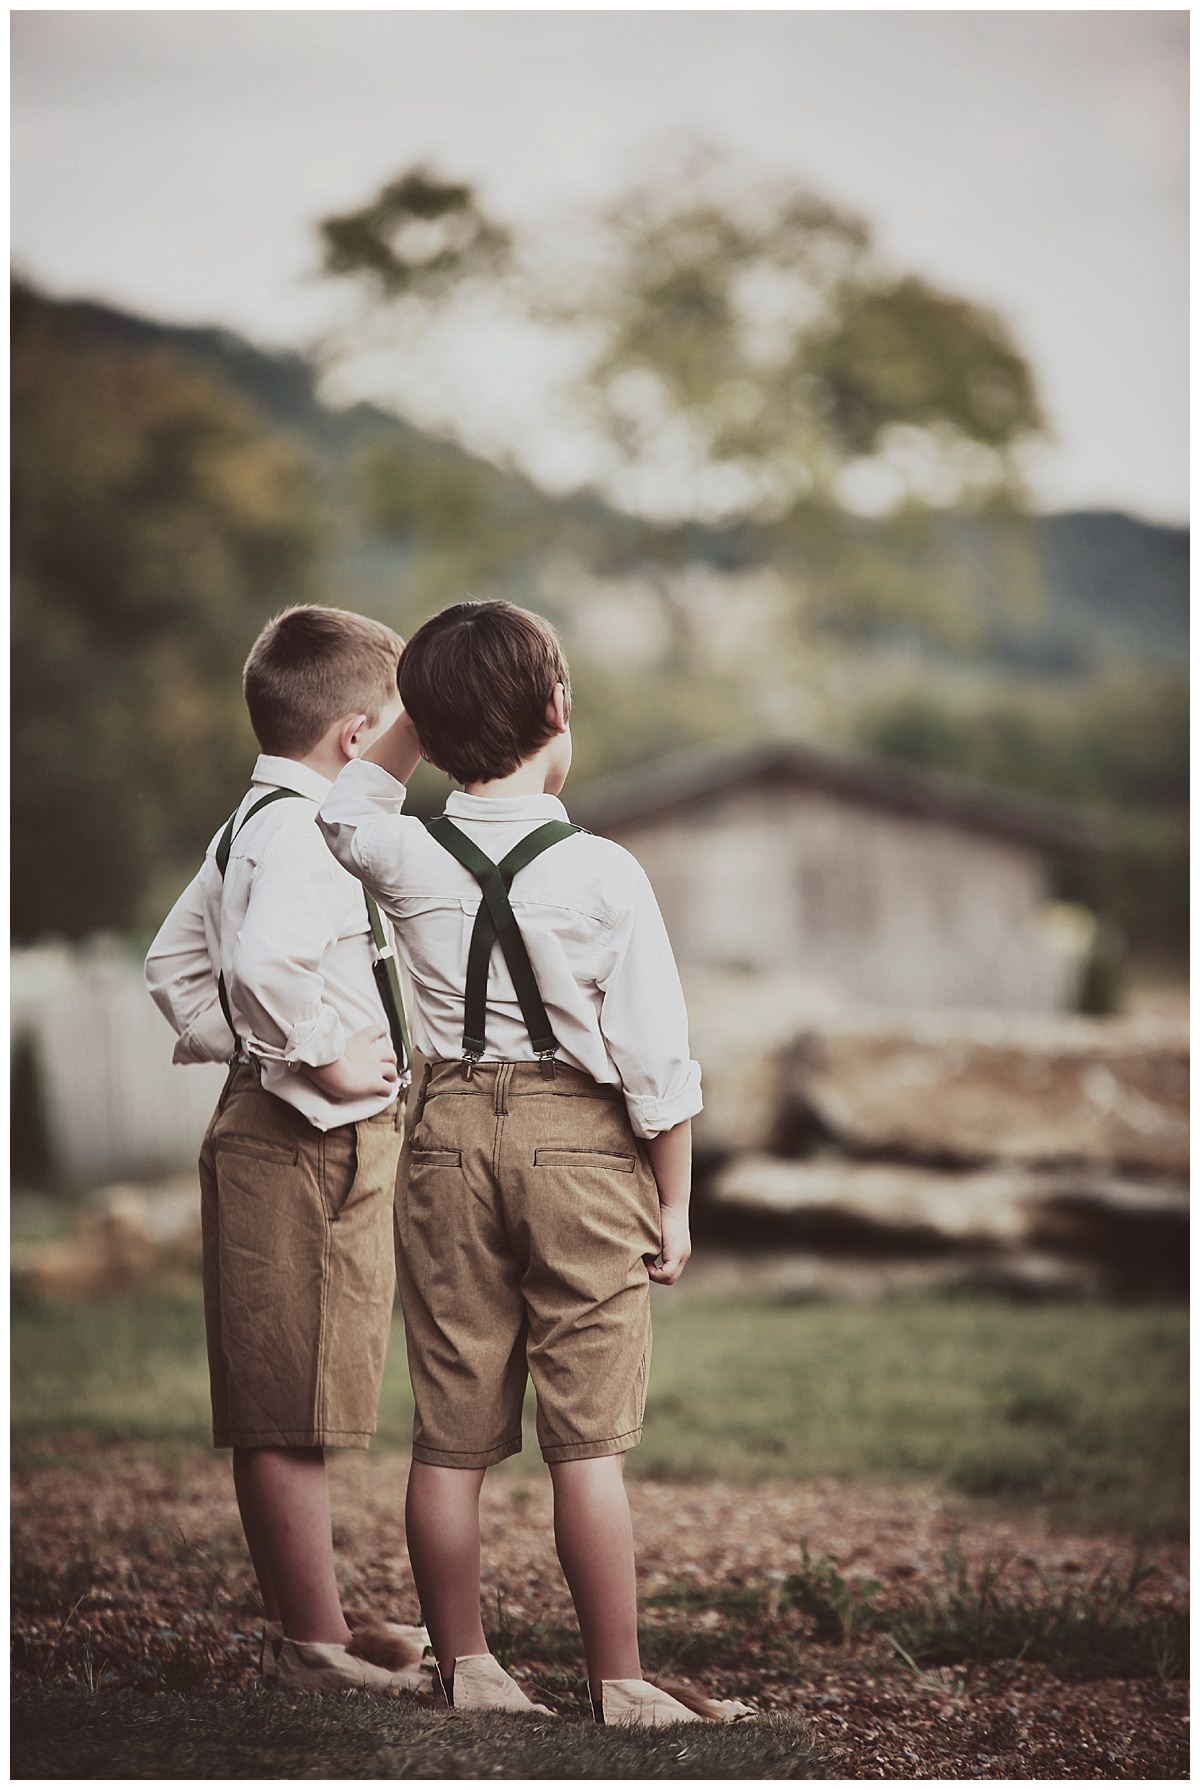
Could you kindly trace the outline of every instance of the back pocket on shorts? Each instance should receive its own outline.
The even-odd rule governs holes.
[[[534,1167],[569,1167],[592,1168],[609,1172],[634,1173],[636,1166],[636,1156],[628,1154],[550,1147],[535,1149],[534,1158]]]
[[[453,1149],[423,1148],[413,1146],[409,1151],[409,1160],[412,1167],[461,1167],[461,1151]]]

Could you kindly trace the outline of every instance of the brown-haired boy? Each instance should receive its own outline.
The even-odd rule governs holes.
[[[314,821],[337,773],[391,725],[399,706],[395,675],[402,641],[381,623],[338,610],[297,606],[272,621],[255,641],[244,670],[244,694],[261,750],[248,791],[158,933],[146,961],[148,989],[178,1034],[176,1062],[230,1061],[231,1068],[201,1151],[204,1300],[216,1448],[231,1448],[239,1510],[265,1609],[263,1675],[300,1690],[366,1688],[390,1694],[418,1686],[423,1634],[363,1623],[352,1637],[336,1585],[324,1448],[367,1446],[373,1430],[394,1299],[392,1208],[396,1166],[403,1140],[404,1030],[388,935],[357,882],[334,862]]]
[[[690,1708],[640,1675],[633,1538],[622,1473],[624,1453],[641,1439],[650,1349],[649,1281],[674,1284],[689,1257],[690,1119],[700,1109],[700,1068],[689,1056],[685,1005],[665,929],[644,871],[622,847],[572,827],[558,798],[571,761],[569,674],[553,630],[540,618],[505,603],[459,603],[415,633],[400,659],[403,714],[365,757],[340,774],[317,819],[332,849],[392,917],[414,984],[414,1037],[429,1061],[397,1188],[397,1263],[416,1409],[405,1522],[413,1570],[448,1701],[456,1708],[536,1709],[488,1652],[480,1618],[478,1497],[486,1468],[520,1449],[522,1398],[528,1372],[537,1392],[539,1442],[553,1478],[557,1550],[579,1615],[596,1718],[652,1724],[747,1715],[745,1708],[695,1700]],[[421,753],[463,786],[429,828],[402,814],[406,782]]]

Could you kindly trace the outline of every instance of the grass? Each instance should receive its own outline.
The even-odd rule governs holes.
[[[912,1298],[864,1306],[693,1298],[657,1298],[655,1347],[645,1443],[631,1458],[631,1472],[665,1478],[747,1480],[820,1476],[939,1482],[951,1491],[995,1505],[1039,1507],[1065,1527],[1113,1526],[1150,1537],[1183,1536],[1187,1518],[1187,1317],[1184,1308],[1092,1301],[1031,1306],[998,1299]],[[64,1432],[151,1442],[168,1453],[208,1442],[207,1376],[198,1298],[185,1296],[54,1307],[14,1301],[12,1421],[16,1463],[33,1461]],[[412,1409],[398,1321],[382,1401],[379,1444],[403,1447]],[[521,1473],[538,1468],[531,1432],[524,1453],[501,1471]]]
[[[587,1721],[553,1721],[504,1716],[451,1718],[353,1693],[295,1700],[253,1692],[144,1696],[132,1691],[92,1695],[84,1687],[21,1688],[14,1697],[12,1773],[15,1778],[281,1778],[828,1778],[831,1774],[802,1723],[780,1717],[726,1729],[707,1725],[660,1730],[597,1729]]]
[[[771,1584],[702,1585],[694,1582],[666,1587],[648,1601],[650,1608],[684,1614],[702,1609],[720,1610],[725,1628],[759,1632],[795,1611],[810,1618],[815,1639],[847,1648],[871,1636],[882,1636],[914,1671],[953,1664],[971,1676],[1000,1661],[1047,1665],[1060,1679],[1085,1679],[1110,1676],[1166,1681],[1186,1676],[1189,1657],[1189,1621],[1187,1609],[1140,1603],[1136,1595],[1154,1572],[1138,1560],[1122,1572],[1107,1566],[1082,1583],[1016,1583],[1009,1562],[999,1559],[972,1567],[950,1552],[938,1578],[901,1593],[866,1579],[847,1580],[828,1557],[812,1558],[805,1547],[800,1568]]]

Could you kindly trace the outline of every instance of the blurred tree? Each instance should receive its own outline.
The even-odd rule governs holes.
[[[138,922],[141,897],[157,862],[193,858],[239,790],[253,744],[240,699],[240,668],[249,639],[271,611],[301,592],[315,541],[311,494],[303,461],[289,443],[264,435],[250,410],[215,382],[160,354],[129,353],[76,338],[60,313],[20,286],[13,294],[12,408],[13,930],[19,940],[53,932],[73,936]]]
[[[364,291],[368,316],[391,318],[413,362],[455,349],[446,318],[456,307],[498,330],[515,317],[575,349],[558,355],[563,398],[598,447],[597,476],[609,495],[642,525],[627,551],[673,615],[677,649],[687,649],[689,629],[674,575],[693,553],[695,525],[757,526],[770,561],[793,575],[798,604],[809,620],[910,617],[953,634],[963,629],[961,586],[944,562],[922,552],[922,519],[951,506],[1014,507],[1020,495],[1019,449],[1043,427],[1032,374],[1000,317],[917,276],[886,268],[862,219],[794,183],[743,183],[702,152],[619,196],[567,250],[555,251],[532,232],[521,239],[485,215],[471,188],[418,169],[387,186],[367,207],[321,223],[326,271]],[[1014,537],[1008,580],[1028,591],[1034,570]],[[869,531],[854,524],[867,513],[889,523]]]

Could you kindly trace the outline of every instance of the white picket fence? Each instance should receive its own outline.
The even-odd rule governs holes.
[[[11,1018],[13,1046],[24,1036],[32,1043],[49,1137],[55,1179],[69,1186],[92,1187],[123,1178],[146,1178],[176,1172],[193,1164],[225,1072],[220,1066],[179,1067],[172,1064],[173,1034],[145,991],[140,958],[119,941],[97,940],[78,948],[57,946],[15,951],[12,961]]]

